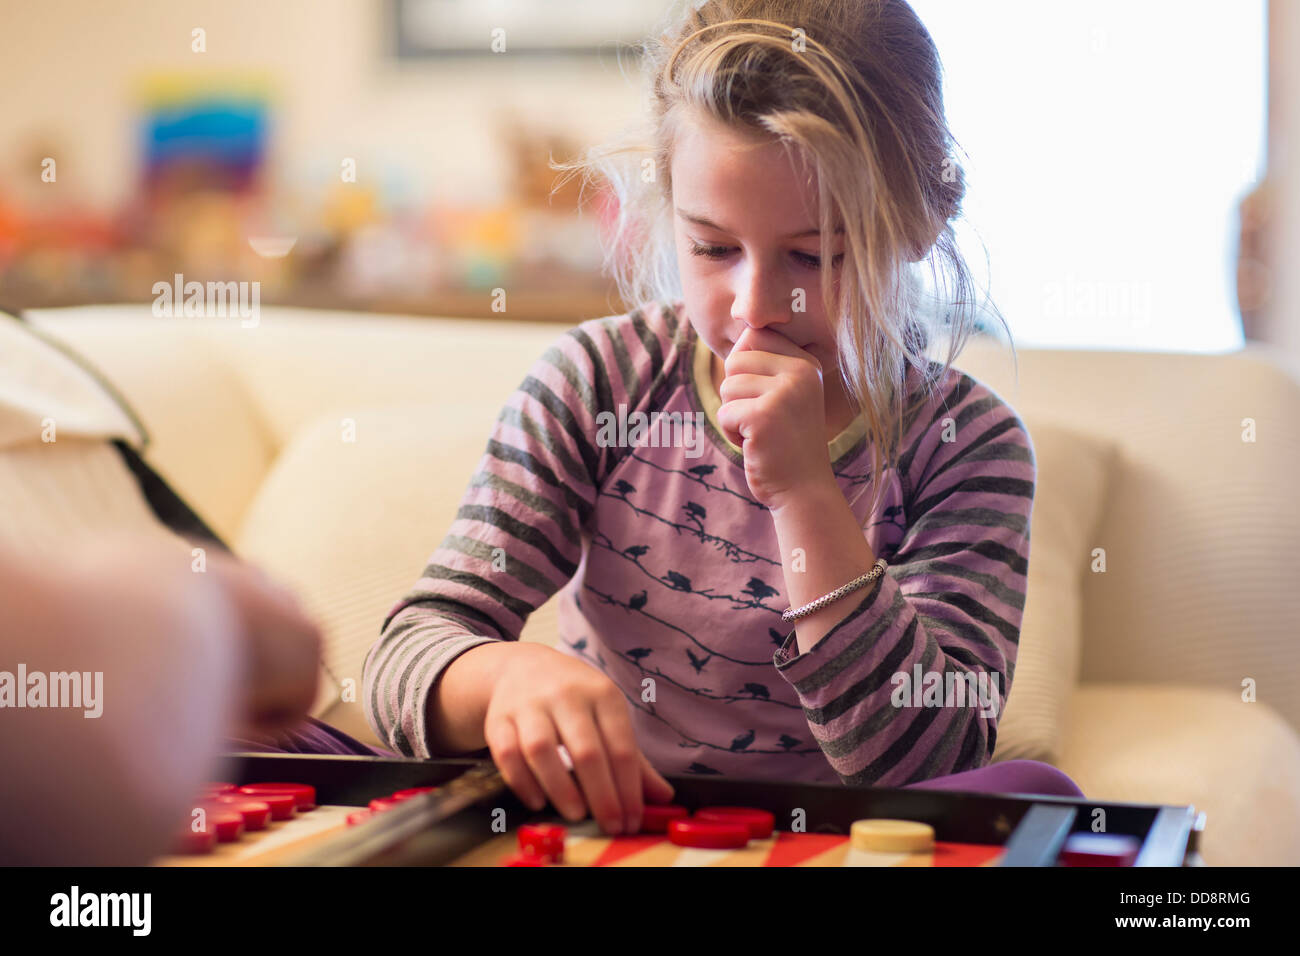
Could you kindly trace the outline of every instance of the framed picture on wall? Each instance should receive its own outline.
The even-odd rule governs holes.
[[[565,55],[610,53],[641,41],[669,11],[670,0],[391,0],[395,53],[400,58],[418,59],[454,55],[489,55],[501,52],[533,55]]]

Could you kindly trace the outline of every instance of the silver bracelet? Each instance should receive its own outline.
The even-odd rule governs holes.
[[[828,605],[850,593],[870,583],[883,575],[887,565],[883,558],[877,560],[871,571],[866,573],[837,589],[798,608],[789,608],[782,613],[782,621],[788,623],[800,619]]]

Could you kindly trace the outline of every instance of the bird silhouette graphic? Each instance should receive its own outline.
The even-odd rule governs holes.
[[[795,746],[802,742],[798,739],[786,734],[782,734],[778,741],[782,748],[788,751]]]
[[[687,514],[689,520],[694,520],[698,522],[707,516],[707,512],[704,507],[695,502],[691,501],[686,503],[683,507]]]
[[[648,592],[644,590],[637,594],[632,596],[629,600],[628,605],[630,610],[637,611],[642,609],[646,605],[648,598]]]
[[[755,731],[751,729],[733,739],[729,749],[733,752],[745,751],[753,742],[756,736]]]
[[[784,644],[787,636],[782,634],[773,628],[769,628],[769,634],[772,639],[774,645],[778,646],[778,647]]]
[[[646,545],[632,545],[622,551],[623,554],[633,558],[641,557],[649,551],[650,547]]]
[[[702,658],[696,656],[688,647],[685,652],[690,660],[691,665],[697,674],[701,673],[703,669],[707,664],[713,655],[711,654]]]
[[[688,469],[688,472],[702,479],[710,475],[716,470],[716,465],[699,465]]]
[[[760,602],[769,597],[777,595],[778,591],[757,577],[751,577],[746,586],[741,593],[748,595],[753,598],[756,602]]]
[[[667,571],[665,578],[670,587],[676,590],[687,591],[692,591],[691,579],[675,571]]]
[[[721,772],[700,762],[692,762],[686,770],[687,773],[696,774],[708,774],[719,775]]]
[[[756,699],[770,699],[770,691],[765,685],[754,682],[745,683],[739,694],[747,694]]]
[[[639,664],[644,658],[652,653],[652,649],[646,648],[635,648],[627,651],[627,656]]]
[[[586,649],[587,643],[587,638],[584,637],[568,644],[573,649],[580,652]]]
[[[624,496],[637,490],[635,486],[621,479],[616,482],[614,487],[616,492],[620,495]]]

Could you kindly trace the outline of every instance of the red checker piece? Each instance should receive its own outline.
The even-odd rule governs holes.
[[[522,854],[536,856],[551,862],[558,863],[563,861],[564,844],[567,833],[566,827],[550,824],[526,824],[520,826],[517,833],[519,846]]]
[[[364,822],[373,815],[373,811],[366,809],[361,809],[349,814],[346,819],[347,826],[354,826]]]
[[[403,801],[389,797],[387,798],[380,798],[372,799],[369,804],[369,810],[375,813],[386,811],[400,805]]]
[[[309,785],[289,783],[257,783],[241,787],[240,792],[260,799],[265,796],[279,794],[288,794],[294,797],[296,809],[302,813],[316,808],[316,795],[315,788]]]
[[[269,806],[271,820],[278,821],[292,818],[295,812],[296,800],[292,794],[285,793],[265,792],[253,794],[246,793],[247,788],[240,788],[240,794],[265,803]]]
[[[210,782],[204,786],[203,790],[204,794],[219,795],[234,793],[238,788],[235,784],[223,782]]]
[[[1079,867],[1132,866],[1136,858],[1141,845],[1135,837],[1115,834],[1080,832],[1068,836],[1059,858],[1062,865]]]
[[[669,822],[676,819],[684,819],[689,817],[689,811],[684,807],[676,805],[662,804],[645,804],[640,832],[645,833],[665,833]]]
[[[511,857],[504,861],[503,866],[542,867],[546,866],[547,862],[544,858],[533,855],[522,853]]]
[[[391,795],[390,799],[399,801],[413,798],[429,792],[435,792],[440,788],[433,786],[420,787],[410,788],[397,791]]]
[[[750,839],[750,829],[744,822],[719,822],[694,819],[678,819],[669,821],[667,830],[670,842],[679,846],[706,849],[732,849],[745,847]]]
[[[698,820],[716,822],[743,823],[749,828],[750,839],[766,839],[771,837],[774,829],[775,818],[772,813],[760,809],[734,806],[712,806],[699,809],[693,817]]]
[[[248,831],[255,831],[265,829],[271,814],[271,806],[264,801],[244,796],[236,796],[220,795],[210,798],[209,803],[225,810],[239,813],[242,817],[244,829]]]
[[[241,837],[244,829],[243,818],[238,812],[212,804],[206,804],[202,807],[206,816],[206,827],[210,832],[215,833],[217,842],[235,842]]]
[[[217,833],[211,829],[196,831],[187,828],[176,836],[173,845],[173,852],[180,854],[199,854],[210,853],[215,847],[217,840]]]

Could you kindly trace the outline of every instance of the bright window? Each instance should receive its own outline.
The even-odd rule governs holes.
[[[977,280],[986,284],[1019,345],[1201,351],[1233,350],[1243,343],[1235,295],[1237,205],[1262,171],[1266,125],[1266,6],[1263,0],[979,0],[912,0],[912,6],[932,33],[945,67],[945,101],[951,128],[963,149],[969,187],[960,240]]]

